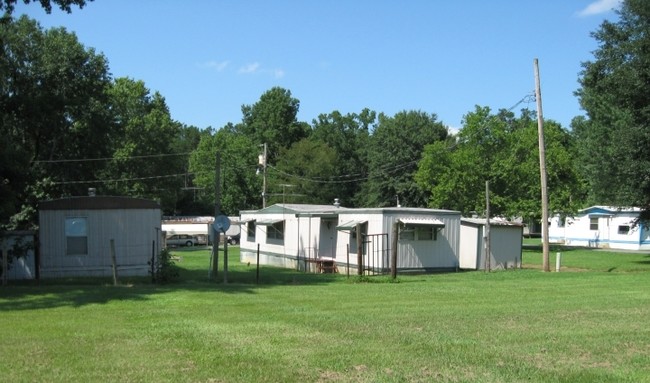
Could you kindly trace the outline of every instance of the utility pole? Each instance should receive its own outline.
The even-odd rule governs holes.
[[[264,153],[259,156],[259,164],[262,168],[263,175],[263,179],[262,202],[262,208],[266,208],[266,202],[267,192],[266,194],[267,186],[267,171],[266,173],[267,165],[267,145],[266,143],[259,145],[264,147],[263,148],[263,152]]]
[[[217,218],[221,215],[221,184],[220,180],[221,176],[221,154],[217,149],[216,158],[215,189],[215,213],[214,217],[215,219],[214,223],[215,223]],[[217,229],[215,224],[213,224],[212,227],[213,237],[212,260],[212,272],[211,276],[213,280],[217,280],[218,268],[218,255],[220,240],[220,234]]]
[[[538,125],[539,156],[540,164],[541,190],[542,220],[541,227],[542,225],[543,257],[543,272],[550,272],[549,258],[548,215],[547,170],[546,169],[544,136],[543,117],[541,92],[538,60],[536,57],[534,60],[535,86],[535,92],[537,109]]]

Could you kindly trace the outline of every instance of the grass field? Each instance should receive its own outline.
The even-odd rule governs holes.
[[[255,266],[239,264],[237,248],[230,248],[229,284],[208,281],[209,256],[207,250],[178,251],[181,281],[167,285],[151,285],[148,279],[121,280],[121,286],[110,286],[109,281],[73,280],[17,284],[0,288],[0,380],[9,382],[436,382],[650,382],[650,254],[561,249],[563,272],[541,273],[541,256],[538,249],[525,250],[523,270],[400,276],[397,284],[384,277],[348,278],[344,275],[317,275],[264,267],[260,271],[260,285],[255,284]]]

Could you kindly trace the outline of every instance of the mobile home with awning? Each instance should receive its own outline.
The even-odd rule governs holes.
[[[557,214],[549,219],[549,242],[563,244],[569,246],[577,246],[634,250],[650,250],[650,230],[647,225],[642,222],[637,222],[641,211],[638,207],[593,206],[582,210],[571,216]]]
[[[402,272],[409,271],[427,271],[455,269],[459,266],[460,212],[434,209],[396,207],[386,208],[355,209],[324,205],[293,205],[277,204],[262,210],[241,212],[241,261],[255,263],[259,244],[260,263],[304,270],[318,270],[325,261],[333,266],[330,270],[342,272],[351,270],[357,273],[360,261],[364,272],[373,273],[387,272],[391,267],[391,248],[395,230],[397,230],[397,269]]]

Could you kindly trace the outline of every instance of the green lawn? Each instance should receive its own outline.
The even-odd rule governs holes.
[[[561,273],[540,272],[541,256],[538,250],[524,252],[524,270],[400,276],[396,284],[383,277],[368,277],[361,282],[343,275],[316,275],[264,267],[260,271],[260,285],[256,284],[255,265],[238,264],[238,248],[230,248],[229,285],[208,281],[209,256],[207,250],[176,251],[182,271],[180,282],[162,286],[151,285],[147,279],[122,280],[122,286],[112,287],[108,281],[84,280],[16,284],[0,288],[0,360],[0,378],[9,382],[435,382],[650,382],[650,255],[581,250],[564,250],[562,258],[566,266]]]

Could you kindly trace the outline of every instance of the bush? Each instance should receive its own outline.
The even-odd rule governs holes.
[[[150,270],[150,274],[152,274],[152,279],[154,283],[167,283],[171,282],[179,277],[179,269],[173,260],[171,252],[166,248],[159,253],[154,265]],[[151,266],[151,261],[147,263]]]

